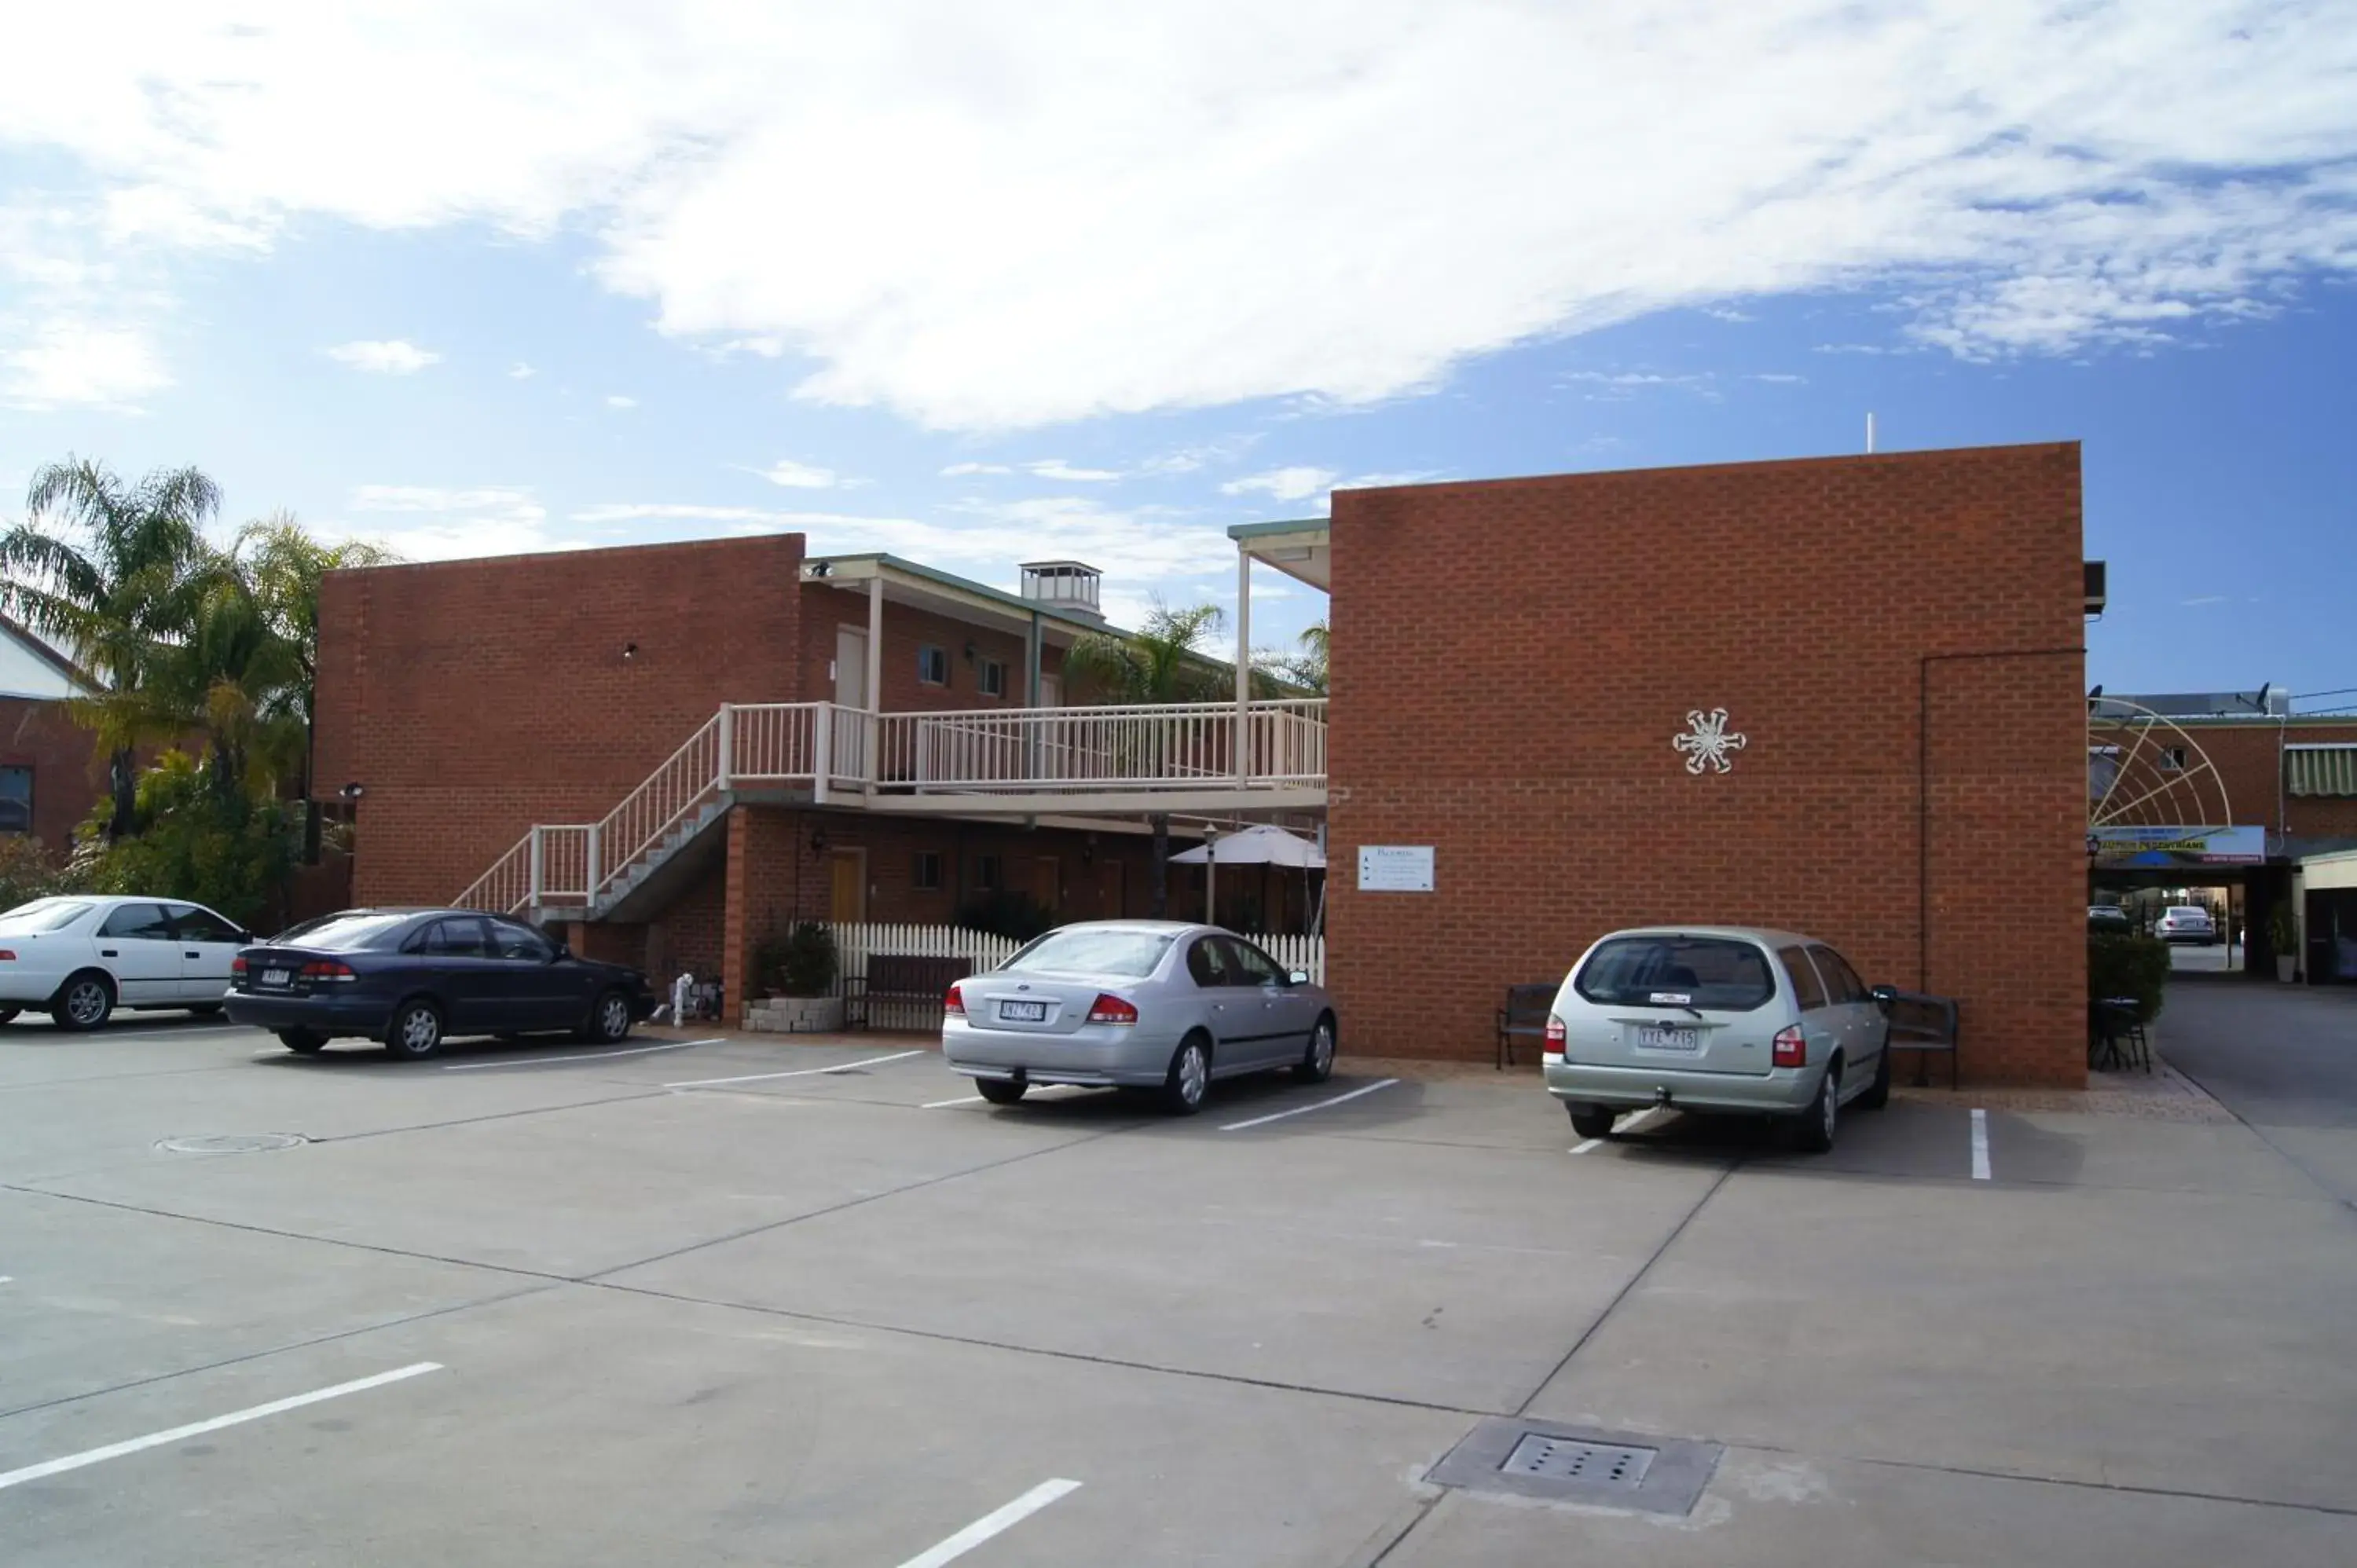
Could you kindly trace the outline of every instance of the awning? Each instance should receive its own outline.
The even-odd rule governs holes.
[[[2286,785],[2290,795],[2318,797],[2357,797],[2357,745],[2297,745],[2287,749],[2285,756]]]

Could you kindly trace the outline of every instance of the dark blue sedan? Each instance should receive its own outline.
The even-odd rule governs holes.
[[[243,948],[233,961],[226,1010],[234,1022],[274,1031],[290,1050],[310,1055],[338,1036],[380,1040],[396,1058],[421,1058],[435,1055],[446,1037],[470,1035],[507,1036],[561,1029],[595,1043],[619,1043],[656,1006],[647,978],[639,971],[578,957],[530,925],[498,916],[461,909],[355,909],[296,926],[265,944]]]

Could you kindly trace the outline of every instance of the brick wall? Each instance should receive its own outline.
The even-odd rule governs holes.
[[[317,775],[323,792],[357,781],[367,790],[357,815],[354,897],[363,901],[437,901],[454,897],[535,823],[601,817],[725,702],[801,701],[801,535],[764,537],[331,573],[322,589]]]
[[[72,832],[107,792],[104,760],[97,755],[93,734],[74,722],[65,702],[21,697],[0,697],[0,766],[30,768],[33,774],[31,832],[54,859],[62,860],[70,848]]]
[[[1563,477],[1338,493],[1333,518],[1329,969],[1353,1048],[1377,1054],[1486,1058],[1493,1010],[1509,983],[1558,979],[1587,943],[1613,928],[1658,920],[1791,926],[1835,943],[1868,978],[1962,997],[1968,1076],[2028,1082],[2083,1082],[2085,767],[2081,656],[1944,660],[1930,666],[1929,931],[1919,923],[1919,696],[1923,654],[2076,649],[2082,644],[2079,449],[2055,445]],[[1438,891],[1430,895],[1358,893],[1354,854],[1361,843],[1433,844]],[[1748,742],[1727,774],[1689,775],[1671,744],[1691,710],[1723,707]]]
[[[1022,707],[1027,699],[1026,636],[981,626],[888,600],[885,606],[880,671],[884,712],[914,712]],[[811,582],[802,587],[802,621],[808,686],[812,697],[831,696],[835,689],[829,669],[835,658],[839,628],[866,632],[868,608],[863,583],[848,588]],[[943,648],[949,658],[948,683],[930,684],[919,681],[918,650],[927,644]],[[980,693],[983,660],[996,660],[1006,665],[1005,695],[992,698]],[[1061,669],[1061,650],[1042,642],[1042,674],[1056,675]],[[968,663],[963,650],[972,644],[975,661]]]
[[[2182,727],[2216,768],[2234,822],[2309,838],[2357,838],[2357,799],[2288,796],[2282,789],[2279,744],[2357,744],[2357,724],[2295,719],[2286,726],[2271,721],[2225,724],[2189,722]]]

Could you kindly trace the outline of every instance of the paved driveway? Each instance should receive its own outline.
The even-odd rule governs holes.
[[[356,1049],[296,1059],[252,1032],[147,1020],[91,1039],[0,1030],[0,1529],[9,1568],[194,1563],[969,1565],[2084,1563],[2344,1564],[2357,1558],[2357,1224],[2317,1176],[2357,1133],[2317,1122],[2322,1154],[2284,1148],[2276,1127],[1989,1111],[1978,1177],[1970,1108],[1904,1102],[1851,1121],[1833,1157],[1797,1159],[1756,1130],[1660,1117],[1586,1152],[1534,1084],[1388,1078],[1345,1064],[1329,1086],[1237,1085],[1181,1123],[1084,1091],[989,1109],[920,1045],[640,1041],[623,1052],[557,1045],[400,1065]],[[1506,1498],[1426,1479],[1478,1423],[1497,1417],[1717,1445],[1698,1502],[1668,1514]],[[203,1153],[205,1139],[274,1133],[307,1140],[272,1152]]]
[[[2158,1030],[2169,1059],[2327,1190],[2357,1204],[2357,987],[2290,986],[2225,979],[2205,983],[2179,981],[2171,986]]]

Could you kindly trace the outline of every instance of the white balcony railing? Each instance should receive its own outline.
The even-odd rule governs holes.
[[[501,909],[595,908],[710,805],[741,788],[807,785],[819,801],[895,794],[1123,793],[1232,788],[1246,790],[1323,785],[1326,769],[1325,700],[1285,699],[1250,703],[1242,712],[1232,703],[877,714],[829,703],[731,704],[722,707],[619,804],[596,822],[536,825],[458,898],[461,906]]]

